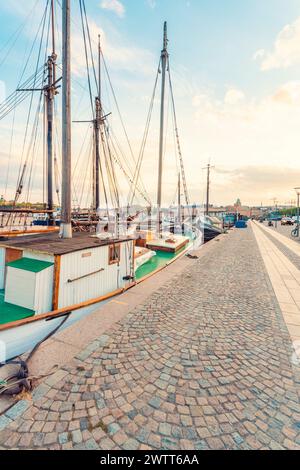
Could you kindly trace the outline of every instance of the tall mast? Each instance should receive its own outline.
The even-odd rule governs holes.
[[[205,211],[206,215],[209,215],[209,211],[210,195],[210,172],[214,167],[209,163],[205,169],[207,169],[207,180],[206,197],[206,209]]]
[[[167,28],[167,22],[164,23],[164,28],[163,49],[161,53],[161,69],[162,75],[161,98],[161,102],[160,125],[160,134],[159,157],[158,181],[157,204],[158,214],[158,218],[159,232],[160,230],[160,213],[162,201],[162,181],[163,161],[164,139],[164,129],[165,107],[165,96],[166,74],[168,56],[167,45],[168,47]]]
[[[55,79],[56,60],[57,58],[55,50],[55,19],[54,0],[51,0],[52,35],[52,54],[48,58],[47,66],[48,68],[48,82],[46,92],[47,123],[47,208],[49,211],[53,211],[53,127],[54,105],[54,99],[56,92],[55,83],[56,77]],[[50,225],[53,225],[54,221],[53,216],[53,212],[49,212]]]
[[[95,176],[94,188],[95,192],[94,197],[94,202],[95,210],[99,209],[100,203],[100,184],[99,180],[100,172],[100,129],[102,116],[101,93],[101,49],[100,34],[98,37],[98,95],[95,99],[95,119],[94,123],[95,141],[95,167],[94,178]]]
[[[207,188],[206,205],[206,215],[209,215],[209,205],[210,187],[210,164],[208,164],[207,169]]]
[[[179,171],[178,176],[178,222],[181,223],[181,176]]]
[[[70,0],[63,0],[62,5],[62,31],[63,53],[63,74],[62,97],[62,200],[61,217],[60,236],[65,239],[72,238],[71,215],[71,93],[71,56],[70,33]]]

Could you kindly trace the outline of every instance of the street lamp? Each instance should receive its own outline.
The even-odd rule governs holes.
[[[299,234],[299,226],[300,210],[300,187],[296,187],[295,190],[297,194],[297,220],[298,232],[298,236]]]
[[[275,209],[275,227],[277,230],[277,213],[278,203],[277,198],[273,198]]]

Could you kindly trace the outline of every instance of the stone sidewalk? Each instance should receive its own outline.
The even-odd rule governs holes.
[[[0,418],[0,448],[81,449],[300,449],[300,414],[299,393],[300,379],[299,368],[291,364],[292,343],[251,227],[246,230],[234,231],[214,245],[214,249],[164,285],[86,348],[69,364],[50,377],[35,390],[32,401],[21,401]]]

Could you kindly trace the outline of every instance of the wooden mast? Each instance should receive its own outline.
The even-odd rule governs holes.
[[[71,56],[70,33],[70,0],[63,0],[62,5],[62,31],[63,53],[63,74],[62,97],[62,198],[61,219],[60,234],[61,238],[72,238],[71,215],[71,92]]]
[[[51,0],[52,35],[52,54],[48,58],[47,66],[48,68],[48,83],[46,92],[47,114],[47,209],[50,211],[49,216],[49,225],[53,226],[54,222],[53,215],[53,127],[54,105],[54,98],[56,93],[55,80],[56,80],[55,73],[57,56],[55,50],[55,19],[54,0]]]
[[[205,212],[208,217],[209,213],[210,195],[210,173],[211,171],[214,167],[209,163],[205,169],[207,169],[207,179],[206,196],[206,207]]]
[[[181,175],[179,171],[178,176],[178,221],[180,225],[181,223]]]
[[[97,211],[100,205],[100,183],[99,179],[100,175],[100,130],[102,115],[101,92],[101,49],[100,34],[98,37],[98,95],[95,99],[95,119],[94,123],[95,141],[95,181],[94,185],[95,191],[94,199],[95,211]]]
[[[166,73],[168,58],[168,53],[167,48],[168,44],[167,31],[167,22],[164,23],[164,28],[163,49],[161,53],[161,71],[162,75],[161,98],[160,125],[160,133],[159,156],[158,181],[157,203],[158,217],[158,232],[161,233],[161,215],[162,193],[162,179],[163,163],[164,141],[164,129],[165,107],[165,93],[166,77]]]

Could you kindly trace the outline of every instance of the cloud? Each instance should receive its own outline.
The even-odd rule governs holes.
[[[226,94],[224,99],[225,103],[229,104],[230,105],[234,105],[240,102],[245,99],[245,97],[244,93],[240,90],[232,88],[233,89],[229,89]]]
[[[156,6],[156,0],[147,0],[147,3],[150,8],[154,9]]]
[[[275,197],[279,200],[280,204],[286,204],[295,199],[294,188],[299,184],[300,178],[300,172],[299,168],[280,166],[277,167],[264,165],[260,167],[259,166],[241,166],[231,171],[221,167],[215,169],[215,185],[214,190],[215,196],[223,194],[229,186],[234,187],[236,197],[240,197],[243,204],[258,205],[263,201],[263,205],[270,205],[273,198]],[[232,203],[235,199],[231,197]],[[228,198],[227,202],[231,202]]]
[[[273,69],[283,68],[287,68],[291,66],[300,64],[300,18],[292,23],[285,26],[278,35],[273,48],[273,51],[269,52],[262,49],[257,51],[254,55],[254,60],[262,59],[261,66],[261,70],[266,71]]]
[[[100,28],[94,21],[89,18],[89,25],[91,38],[98,38],[99,33],[101,37],[102,49],[110,69],[115,69],[121,71],[125,71],[134,74],[137,72],[140,74],[153,76],[155,68],[155,62],[153,54],[147,50],[139,47],[128,42],[111,26],[108,32]],[[81,33],[77,31],[73,30],[72,37],[72,56],[73,60],[72,67],[75,74],[82,77],[86,72],[86,66],[84,50],[84,45]],[[97,61],[97,46],[95,42],[93,48],[95,55],[94,59]]]
[[[102,0],[101,4],[100,5],[102,9],[109,10],[113,12],[118,16],[120,17],[124,17],[125,13],[125,8],[121,1],[117,0]]]
[[[238,196],[242,198],[243,202],[253,204],[276,196],[284,202],[290,198],[290,189],[299,184],[300,178],[299,171],[295,170],[300,152],[299,126],[300,118],[300,81],[291,81],[281,85],[259,100],[247,96],[244,92],[233,87],[224,93],[223,99],[215,94],[213,90],[202,91],[190,98],[195,112],[192,120],[181,122],[186,170],[193,200],[199,200],[199,187],[203,188],[202,201],[205,197],[205,174],[200,181],[195,178],[196,174],[200,175],[202,167],[207,163],[209,156],[216,169],[212,177],[212,201],[219,203],[232,203]],[[222,173],[217,173],[218,169],[222,169]]]

